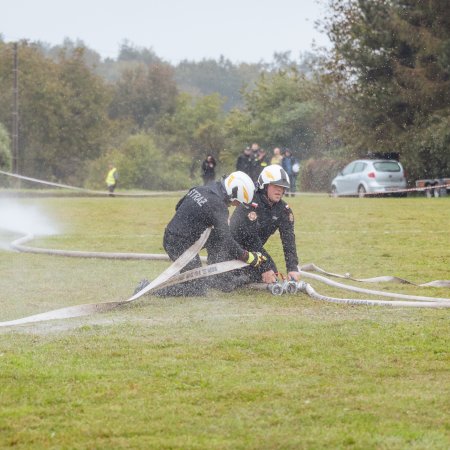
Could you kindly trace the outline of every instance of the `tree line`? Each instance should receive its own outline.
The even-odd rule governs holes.
[[[293,59],[289,53],[275,54],[272,63],[234,64],[222,57],[218,60],[184,61],[173,67],[151,49],[137,48],[127,42],[122,43],[118,58],[102,60],[99,55],[79,42],[66,41],[60,46],[52,47],[39,42],[21,41],[18,46],[19,64],[19,170],[24,175],[92,187],[102,187],[105,169],[111,160],[119,167],[122,187],[153,189],[183,189],[199,178],[199,166],[206,153],[212,153],[219,161],[223,173],[233,169],[238,154],[251,142],[257,142],[269,151],[275,147],[289,147],[302,162],[302,189],[328,190],[330,179],[343,164],[357,157],[364,157],[370,152],[398,152],[411,180],[426,176],[450,176],[450,14],[445,0],[366,0],[328,0],[328,14],[320,24],[333,44],[332,49]],[[0,40],[0,168],[11,168],[9,129],[12,121],[13,45]]]

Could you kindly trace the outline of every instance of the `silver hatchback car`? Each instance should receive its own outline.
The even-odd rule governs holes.
[[[367,159],[353,161],[349,164],[332,180],[331,187],[331,192],[333,196],[357,195],[361,198],[370,193],[379,194],[386,194],[402,196],[406,196],[406,192],[396,193],[394,192],[406,188],[407,184],[404,170],[400,162],[394,160],[382,159],[373,160]]]

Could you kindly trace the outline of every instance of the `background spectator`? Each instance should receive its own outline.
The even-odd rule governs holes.
[[[284,194],[287,196],[294,196],[296,191],[297,179],[300,170],[300,166],[299,162],[292,154],[290,149],[286,148],[284,151],[284,156],[282,160],[282,167],[284,168],[290,179],[290,190]]]
[[[243,151],[238,157],[236,164],[236,169],[237,171],[241,171],[252,177],[253,168],[255,159],[252,149],[250,147],[246,147]]]
[[[277,147],[273,149],[273,155],[270,162],[272,165],[275,164],[282,165],[282,162],[283,156],[281,153],[281,152],[280,148]]]
[[[255,159],[257,159],[258,153],[260,149],[260,148],[259,144],[255,143],[252,143],[251,145],[251,149],[253,153]]]
[[[109,196],[114,196],[114,191],[117,185],[118,176],[118,172],[116,168],[113,164],[109,164],[108,168],[108,172],[105,181],[109,192]]]
[[[206,185],[211,182],[215,181],[215,172],[216,162],[213,156],[209,154],[208,154],[205,160],[203,161],[202,166],[202,176],[204,185]]]
[[[254,182],[256,183],[260,174],[263,169],[269,165],[270,165],[270,160],[267,154],[266,153],[265,149],[261,148],[260,147],[257,151],[257,156],[252,173],[251,177]]]

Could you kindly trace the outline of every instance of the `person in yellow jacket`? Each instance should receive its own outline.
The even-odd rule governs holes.
[[[106,182],[109,193],[110,196],[114,196],[114,191],[117,185],[118,176],[118,172],[116,168],[113,164],[109,164],[109,169],[105,182]]]
[[[283,156],[281,153],[281,149],[278,147],[277,147],[273,149],[273,156],[272,156],[270,164],[273,165],[275,164],[282,165]]]

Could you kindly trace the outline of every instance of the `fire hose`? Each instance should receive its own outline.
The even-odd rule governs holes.
[[[312,263],[301,266],[301,270],[309,272],[318,272],[330,276],[337,278],[346,279],[353,281],[368,283],[393,282],[403,284],[409,284],[420,287],[445,287],[450,288],[450,280],[437,280],[425,283],[419,284],[410,281],[405,279],[393,276],[381,276],[377,277],[360,279],[351,277],[351,276],[348,272],[344,275],[328,272],[324,270]]]
[[[91,304],[84,304],[58,309],[43,313],[30,316],[15,320],[0,322],[0,327],[12,326],[49,320],[73,318],[89,315],[96,313],[104,313],[134,301],[146,294],[149,294],[158,290],[184,282],[222,273],[241,268],[248,264],[240,261],[227,261],[195,269],[181,273],[179,272],[201,249],[209,236],[211,229],[207,228],[202,234],[199,239],[165,270],[147,286],[126,300]],[[30,235],[13,242],[13,248],[20,248],[17,241],[30,240]],[[77,252],[77,256],[92,257],[93,252]],[[124,259],[124,254],[110,254],[110,258],[117,258]],[[55,255],[64,255],[65,251],[59,250]],[[51,254],[51,250],[43,249],[39,250],[48,250],[44,253]],[[100,257],[105,258],[107,254],[101,254]],[[73,251],[69,256],[75,256]],[[147,260],[149,255],[145,255]]]
[[[366,289],[333,281],[321,275],[310,273],[312,271],[317,271],[327,275],[362,282],[370,282],[391,281],[411,284],[419,286],[450,287],[450,281],[444,280],[438,280],[423,284],[416,284],[400,278],[387,276],[368,279],[360,279],[352,278],[349,274],[343,275],[327,272],[313,264],[309,264],[299,268],[300,275],[306,278],[311,278],[337,288],[373,295],[403,299],[399,301],[338,298],[327,296],[317,293],[311,285],[303,281],[297,282],[285,279],[273,284],[256,283],[248,285],[251,289],[262,290],[268,290],[274,295],[303,293],[316,300],[351,305],[386,306],[394,307],[445,308],[450,307],[450,298],[416,296]],[[79,305],[63,308],[10,321],[0,322],[0,327],[11,326],[50,320],[71,318],[106,312],[127,304],[145,295],[173,285],[245,267],[246,263],[239,261],[228,261],[207,266],[180,273],[178,272],[201,250],[209,235],[211,229],[207,229],[193,245],[146,287],[126,300],[100,303]],[[167,255],[155,254],[90,252],[45,249],[25,246],[23,244],[33,239],[34,235],[27,235],[11,243],[11,247],[17,251],[64,256],[94,258],[129,259],[165,260],[169,259]]]
[[[450,287],[450,281],[438,280],[422,284],[418,284],[397,277],[387,276],[364,279],[351,278],[349,274],[341,275],[327,272],[313,264],[300,267],[299,272],[304,278],[312,278],[337,288],[373,295],[403,299],[399,301],[334,298],[319,294],[307,283],[302,281],[298,283],[286,280],[269,285],[261,284],[253,284],[248,286],[255,289],[269,289],[273,295],[294,294],[298,292],[307,294],[313,299],[338,303],[389,306],[434,307],[449,307],[450,299],[407,295],[364,289],[332,281],[325,277],[310,273],[314,271],[330,276],[360,282],[394,282],[411,284],[417,286]],[[244,267],[246,264],[239,261],[231,261],[216,264],[180,274],[179,272],[201,249],[209,234],[207,229],[200,239],[167,269],[144,289],[126,300],[68,307],[7,322],[0,322],[0,327],[48,320],[83,316],[99,312],[105,312],[135,300],[145,294],[149,294],[159,289],[183,282]],[[120,259],[169,260],[169,256],[160,254],[91,252],[37,248],[23,245],[34,238],[31,234],[11,242],[11,247],[17,251],[33,253],[74,257]],[[4,175],[51,186],[75,190],[86,194],[99,195],[110,195],[103,191],[96,191],[32,178],[0,171]],[[154,196],[155,194],[117,194],[117,196]]]
[[[321,281],[331,286],[350,291],[365,293],[371,295],[378,295],[388,297],[406,299],[400,301],[378,300],[343,298],[332,297],[320,294],[308,283],[304,281],[297,282],[285,280],[266,285],[255,283],[250,285],[251,289],[264,290],[268,289],[273,295],[294,294],[298,292],[306,294],[313,299],[323,301],[351,305],[384,306],[396,307],[397,306],[408,307],[431,308],[446,308],[450,307],[450,298],[445,298],[417,296],[365,289],[354,286],[338,283],[322,276],[309,273],[299,269],[300,275]]]

